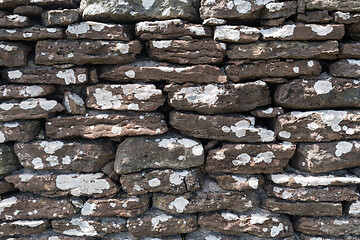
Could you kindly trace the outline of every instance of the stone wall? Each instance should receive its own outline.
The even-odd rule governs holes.
[[[0,0],[0,69],[2,74],[0,94],[0,239],[61,240],[83,239],[134,240],[248,240],[271,239],[296,240],[360,240],[360,204],[358,188],[360,181],[360,119],[360,0],[207,0],[98,0]]]

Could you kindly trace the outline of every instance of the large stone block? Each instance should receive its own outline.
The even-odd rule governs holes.
[[[0,122],[0,143],[11,141],[24,142],[28,142],[35,138],[36,136],[40,131],[41,126],[41,122],[36,120],[31,120],[27,121],[21,120],[22,121],[18,121],[3,123],[5,122]]]

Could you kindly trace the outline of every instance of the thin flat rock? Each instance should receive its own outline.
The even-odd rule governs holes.
[[[55,91],[55,87],[51,85],[0,85],[0,100],[21,99],[21,98],[42,97],[50,94],[54,92]]]
[[[47,39],[60,39],[65,37],[65,35],[62,29],[60,28],[54,28],[34,27],[30,27],[28,28],[0,29],[0,40],[15,41],[37,41]]]
[[[38,133],[40,132],[41,126],[41,122],[36,120],[19,120],[21,121],[7,122],[0,122],[0,143],[11,141],[24,142],[28,142],[35,138]]]

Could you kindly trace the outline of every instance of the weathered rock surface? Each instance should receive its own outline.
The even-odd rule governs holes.
[[[252,60],[263,59],[288,59],[286,58],[295,59],[335,59],[339,52],[338,41],[328,40],[330,41],[318,42],[284,41],[272,41],[260,43],[240,44],[242,45],[236,44],[229,45],[229,49],[227,51],[227,56],[231,59],[248,59]]]
[[[137,237],[132,235],[128,232],[123,232],[125,233],[121,233],[108,235],[106,237],[107,240],[120,240],[118,239],[127,240],[152,240],[156,239],[165,240],[183,240],[183,237],[180,235],[163,236],[159,238],[159,237],[154,238],[148,237]]]
[[[204,149],[202,145],[199,141],[177,134],[171,133],[159,136],[126,138],[117,148],[116,157],[114,167],[115,171],[119,174],[126,174],[140,171],[149,168],[161,168],[184,169],[203,165],[204,161]]]
[[[135,29],[137,37],[138,35],[142,40],[159,39],[172,39],[185,36],[189,36],[194,38],[211,37],[212,32],[210,27],[204,26],[197,24],[186,23],[180,19],[171,19],[173,20],[157,21],[149,21],[137,23]]]
[[[214,40],[218,41],[234,43],[248,43],[255,42],[259,39],[260,35],[260,33],[259,29],[251,27],[245,26],[241,26],[221,25],[223,26],[218,26],[215,28],[214,35]]]
[[[13,12],[15,14],[26,16],[36,16],[41,15],[41,14],[43,10],[41,7],[33,5],[26,5],[22,6],[19,6],[14,9]],[[19,2],[21,1],[16,1]]]
[[[47,27],[62,26],[66,26],[75,22],[79,19],[79,13],[78,9],[61,9],[57,10],[52,10],[46,11],[42,13],[42,23]]]
[[[34,171],[15,174],[5,177],[7,181],[14,184],[20,191],[27,192],[32,192],[47,197],[74,196],[89,196],[97,198],[100,197],[111,197],[119,192],[119,188],[113,181],[106,177],[102,173],[88,174],[70,174],[46,173],[38,173]]]
[[[310,216],[342,216],[342,203],[316,202],[317,203],[309,202],[292,202],[280,200],[273,198],[267,198],[264,204],[267,209],[275,213],[282,213],[291,215]]]
[[[360,28],[358,23],[354,24],[353,24],[348,27],[347,35],[353,40],[360,40]]]
[[[90,237],[82,237],[68,236],[56,233],[50,230],[47,230],[42,233],[38,234],[34,234],[30,236],[20,237],[22,236],[15,236],[11,238],[4,238],[7,240],[49,240],[89,240],[92,238]],[[132,239],[127,239],[130,240],[134,240]]]
[[[113,180],[117,182],[119,181],[119,174],[116,173],[114,169],[114,162],[116,161],[111,161],[109,162],[103,166],[101,170],[108,176]]]
[[[235,82],[239,82],[244,81],[248,79],[270,78],[276,78],[280,77],[293,78],[306,75],[319,75],[321,71],[321,66],[319,62],[314,60],[307,61],[305,60],[300,60],[291,62],[279,61],[253,62],[246,63],[242,62],[231,64],[226,67],[226,73],[229,79]]]
[[[52,8],[62,7],[63,8],[73,8],[77,6],[78,5],[75,0],[30,0],[30,3],[43,7],[47,8],[51,7]]]
[[[152,171],[121,175],[120,180],[121,185],[124,191],[125,191],[130,195],[136,195],[145,194],[151,192],[161,192],[173,194],[180,194],[189,191],[197,191],[200,187],[200,172],[197,170],[187,170],[177,171],[169,169],[164,170],[152,170]]]
[[[5,28],[25,27],[27,27],[31,25],[31,21],[28,17],[15,14],[10,15],[6,15],[5,12],[0,12],[0,27]]]
[[[160,0],[142,2],[138,0],[127,1],[126,4],[114,0],[102,2],[91,0],[83,0],[81,2],[80,9],[83,10],[83,18],[87,20],[97,20],[118,22],[119,21],[126,21],[159,20],[180,18],[191,21],[198,19],[198,15],[197,10],[192,3],[192,1],[173,0],[165,3]]]
[[[2,194],[14,191],[15,189],[14,185],[4,180],[0,180],[0,194]]]
[[[31,84],[55,84],[62,85],[79,84],[83,84],[87,82],[89,78],[89,73],[88,69],[84,68],[78,68],[60,69],[48,67],[40,66],[31,66],[27,68],[11,69],[5,69],[2,73],[3,78],[10,82],[14,83]]]
[[[90,21],[86,21],[68,26],[66,32],[67,37],[71,39],[93,39],[114,40],[129,41],[133,39],[133,34],[132,30],[131,25],[117,24],[110,24]]]
[[[360,78],[360,60],[352,59],[343,59],[330,65],[330,75],[338,77],[343,77],[356,78],[356,79]]]
[[[342,111],[328,110],[321,110],[317,111],[297,112],[292,112],[281,115],[277,118],[275,125],[275,130],[278,139],[294,142],[316,142],[358,138],[360,134],[359,122],[360,120],[360,112],[355,110]]]
[[[59,39],[64,38],[65,34],[61,28],[52,28],[34,27],[30,27],[28,28],[6,29],[0,29],[0,40],[23,41],[35,41],[47,39]]]
[[[222,85],[218,84],[198,85],[177,85],[173,84],[165,86],[164,91],[168,93],[168,104],[178,110],[183,110],[194,111],[205,114],[226,113],[232,113],[252,110],[258,107],[267,105],[271,103],[270,91],[266,83],[261,81],[256,81],[256,82],[232,84],[226,84]]]
[[[314,238],[318,240],[355,240],[359,237],[355,236],[349,236],[351,235],[335,237],[331,236],[321,236],[317,235],[317,236],[312,235],[308,235],[300,233],[298,233],[298,238],[299,236],[300,240],[314,240]]]
[[[49,119],[46,124],[46,135],[54,139],[67,138],[81,137],[89,139],[94,139],[102,137],[109,137],[114,138],[124,136],[149,135],[155,135],[165,133],[168,129],[163,115],[159,113],[142,113],[128,112],[119,114],[112,113],[106,114],[94,112],[94,115],[82,116],[61,117]]]
[[[126,220],[122,218],[101,218],[97,219],[93,218],[92,219],[81,217],[76,217],[69,219],[57,219],[52,221],[52,227],[55,232],[70,236],[89,237],[99,237],[103,236],[107,234],[116,233],[126,231]]]
[[[225,83],[227,80],[226,76],[218,67],[209,65],[202,65],[182,66],[145,60],[146,61],[136,61],[135,63],[127,65],[109,66],[101,68],[100,77],[106,80],[119,82],[124,81],[128,81],[139,80],[147,82],[148,81],[160,81],[162,80],[175,83],[184,83],[188,82],[203,83]]]
[[[30,47],[25,45],[21,43],[17,43],[5,42],[1,41],[0,44],[0,66],[5,67],[22,67],[26,66],[27,60],[27,56],[31,49]]]
[[[262,10],[261,19],[275,19],[275,20],[283,18],[287,18],[291,16],[296,14],[298,6],[297,1],[276,2],[272,1],[265,1],[266,4],[264,9]]]
[[[347,212],[350,216],[355,217],[359,217],[360,215],[360,201],[358,200],[355,202],[351,203],[348,207]]]
[[[15,221],[9,222],[4,222],[0,223],[0,237],[4,237],[20,235],[27,236],[40,233],[45,231],[48,226],[50,225],[50,221],[48,220],[19,220]]]
[[[158,237],[177,234],[193,232],[198,228],[196,215],[169,215],[161,211],[157,210],[153,210],[147,212],[141,216],[129,219],[127,224],[129,232],[134,236],[153,237]]]
[[[81,141],[44,141],[38,141],[27,143],[16,143],[14,149],[23,167],[30,169],[54,169],[69,170],[77,172],[97,172],[108,162],[114,158],[115,154],[111,142],[106,140],[89,142]]]
[[[183,134],[198,138],[211,139],[234,142],[254,143],[257,142],[270,142],[274,140],[274,132],[270,130],[260,127],[255,127],[255,118],[242,115],[202,115],[190,113],[185,113],[174,111],[170,112],[170,124],[176,129],[180,130]]]
[[[85,40],[45,40],[43,41],[38,41],[35,50],[35,63],[42,65],[65,64],[74,64],[78,65],[91,64],[120,64],[129,63],[135,61],[135,55],[141,52],[142,44],[137,40],[129,42],[113,41]]]
[[[40,131],[41,122],[34,120],[25,121],[21,120],[22,121],[10,122],[6,122],[8,123],[1,122],[0,125],[0,143],[8,142],[9,141],[28,142],[35,138]]]
[[[76,114],[85,115],[86,113],[86,108],[84,100],[78,95],[76,93],[68,92],[70,91],[65,91],[64,94],[64,98],[63,105],[68,113],[72,114]]]
[[[151,40],[148,45],[148,52],[149,56],[155,60],[160,61],[167,61],[180,64],[216,64],[221,62],[225,56],[226,46],[224,43],[219,43],[212,40]]]
[[[35,196],[27,194],[18,194],[1,200],[0,203],[1,208],[0,217],[1,220],[14,220],[41,219],[41,218],[50,219],[68,217],[74,215],[76,211],[74,207],[68,199],[63,198],[55,199]]]
[[[328,23],[332,21],[334,19],[328,14],[330,13],[326,10],[323,10],[319,11],[308,11],[301,14],[299,14],[296,16],[296,20],[300,22],[309,23]]]
[[[6,8],[4,9],[9,8],[14,8],[21,5],[25,5],[30,3],[30,0],[5,0],[0,3],[0,8]]]
[[[19,168],[19,161],[17,158],[13,149],[10,145],[4,144],[0,144],[0,179],[2,179],[4,175],[7,175],[16,170]]]
[[[340,50],[339,57],[342,58],[360,58],[360,43],[358,42],[352,42],[350,43],[346,43],[340,44]],[[360,21],[360,13],[359,15],[359,23]]]
[[[221,212],[206,214],[200,214],[198,222],[201,227],[205,229],[223,233],[226,234],[238,235],[239,234],[249,234],[254,235],[258,237],[265,238],[284,237],[292,235],[292,227],[291,223],[287,217],[280,215],[271,213],[267,211],[261,210],[250,212],[246,212],[241,214],[237,214],[232,212]]]
[[[40,97],[48,95],[54,92],[55,91],[55,87],[51,85],[0,85],[0,100],[18,99],[25,98],[36,97]]]
[[[149,205],[149,195],[141,195],[137,197],[136,196],[130,197],[126,196],[118,198],[107,199],[90,199],[85,202],[84,206],[81,211],[81,214],[85,216],[96,217],[110,217],[114,216],[119,217],[134,217],[138,215],[142,214],[148,209]]]
[[[126,111],[124,110],[147,111],[154,111],[161,106],[162,106],[165,101],[165,98],[162,93],[162,89],[157,89],[154,84],[146,84],[143,83],[139,84],[125,84],[121,85],[117,84],[100,84],[89,86],[87,88],[87,92],[86,107],[101,110],[109,110],[107,109],[119,110]]]
[[[350,0],[346,1],[342,0],[305,0],[306,4],[306,9],[309,10],[321,10],[336,11],[355,12],[360,11],[360,3],[356,0]]]
[[[235,191],[242,191],[250,189],[256,189],[264,183],[264,178],[260,175],[242,175],[220,174],[211,174],[211,173],[208,175],[216,180],[220,188],[224,190]]]
[[[357,23],[360,22],[360,14],[358,13],[354,13],[338,11],[333,14],[334,20],[334,22],[340,23],[347,24]]]
[[[296,145],[289,143],[277,144],[224,144],[221,148],[209,150],[205,165],[206,172],[225,173],[240,174],[271,173],[282,172],[284,167],[288,165],[288,161],[295,154]]]
[[[252,111],[251,110],[251,115],[256,117],[263,118],[274,118],[284,113],[284,111],[282,107],[268,107],[270,108],[256,109]]]

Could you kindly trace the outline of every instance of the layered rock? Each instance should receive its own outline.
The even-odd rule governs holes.
[[[250,189],[256,189],[264,183],[264,178],[260,175],[243,175],[221,174],[211,174],[210,172],[210,177],[216,179],[217,183],[221,189],[231,191],[242,191]]]
[[[47,39],[60,39],[65,37],[65,33],[64,35],[62,28],[50,28],[34,27],[30,27],[28,28],[4,29],[0,29],[0,40],[21,41],[35,41]]]
[[[78,9],[61,9],[57,10],[52,10],[46,11],[42,13],[42,23],[47,27],[62,26],[66,26],[75,22],[79,19],[79,13]]]
[[[0,144],[0,179],[4,178],[2,177],[6,175],[7,175],[16,170],[19,168],[19,161],[17,158],[13,149],[10,145],[4,144]]]
[[[40,132],[40,128],[41,124],[39,121],[35,120],[30,120],[26,121],[22,120],[21,121],[7,122],[6,123],[2,122],[0,124],[0,143],[8,142],[9,141],[28,142],[35,138],[38,133]]]
[[[21,43],[17,43],[5,42],[1,41],[0,44],[0,66],[5,67],[25,67],[27,62],[27,56],[31,49],[27,46]]]
[[[36,97],[40,97],[48,95],[54,92],[55,91],[55,87],[51,85],[1,85],[0,88],[0,100],[19,99],[23,98]]]
[[[238,26],[224,25],[222,26],[218,26],[215,28],[214,35],[214,40],[218,41],[234,43],[248,43],[255,42],[259,39],[260,35],[260,33],[259,29],[245,26]]]
[[[0,237],[6,237],[20,235],[25,236],[29,236],[40,233],[45,231],[48,226],[50,226],[50,221],[48,220],[19,220],[15,221],[7,222],[0,223]]]
[[[296,11],[301,7],[298,7],[298,2],[294,1],[278,2],[271,1],[267,1],[268,3],[265,2],[266,4],[264,9],[262,10],[261,19],[266,19],[271,20],[275,19],[275,20],[287,18],[301,11]]]
[[[352,59],[344,59],[337,62],[331,64],[329,68],[330,68],[330,75],[337,77],[341,77],[356,78],[356,79],[360,78],[360,60]]]

